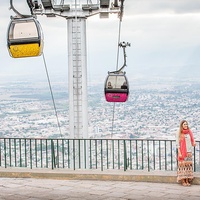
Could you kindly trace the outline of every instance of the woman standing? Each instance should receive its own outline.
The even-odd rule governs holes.
[[[193,171],[192,152],[192,146],[195,146],[196,144],[193,135],[192,131],[190,129],[186,120],[182,120],[180,124],[179,130],[176,137],[178,152],[178,158],[177,177],[177,182],[182,182],[180,183],[184,186],[190,186],[193,179]]]

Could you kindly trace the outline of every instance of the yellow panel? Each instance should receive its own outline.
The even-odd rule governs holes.
[[[17,58],[26,57],[30,57],[37,56],[41,55],[42,51],[42,45],[38,46],[40,45],[38,43],[35,43],[31,44],[25,44],[15,45],[11,45],[9,50],[12,57]]]

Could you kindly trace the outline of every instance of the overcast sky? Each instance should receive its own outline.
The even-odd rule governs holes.
[[[137,76],[152,75],[158,73],[168,73],[172,70],[178,77],[182,73],[186,73],[194,68],[200,67],[200,0],[125,0],[124,5],[124,15],[121,28],[121,41],[125,41],[131,43],[131,47],[127,47],[127,66],[125,70],[130,81],[134,80]],[[119,20],[116,15],[112,15],[109,19],[100,19],[99,16],[88,17],[87,22],[88,80],[102,82],[107,75],[107,72],[115,70],[117,61],[118,36]],[[44,53],[50,77],[54,78],[56,76],[62,75],[67,77],[67,21],[63,18],[59,17],[53,18],[48,18],[45,16],[38,16],[38,19],[43,29],[44,37]],[[33,58],[19,59],[10,58],[6,44],[6,38],[7,30],[10,20],[10,16],[13,15],[13,11],[9,10],[9,1],[1,1],[0,24],[0,50],[1,56],[0,79],[16,77],[19,79],[23,75],[34,78],[39,76],[46,78],[45,70],[42,56]],[[14,0],[15,5],[19,9],[21,13],[29,11],[25,0]]]

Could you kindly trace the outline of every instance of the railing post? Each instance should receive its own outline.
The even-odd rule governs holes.
[[[124,171],[128,170],[127,169],[127,155],[126,146],[126,142],[127,141],[123,140],[124,146]]]
[[[138,140],[135,141],[136,157],[136,168],[138,171]]]
[[[12,150],[11,145],[11,139],[9,137],[9,156],[10,164],[10,168],[12,166],[11,153],[11,148]]]
[[[46,168],[48,168],[48,140],[46,138],[46,144],[45,148],[47,149],[45,149],[46,153]]]
[[[148,167],[148,171],[150,171],[150,161],[149,148],[149,140],[147,140],[147,161]]]
[[[194,167],[194,172],[196,172],[196,161],[195,163],[196,159],[196,148],[195,147],[193,148],[194,152],[194,157],[193,161]]]
[[[166,151],[167,142],[165,141],[164,140],[165,144],[165,170],[167,170],[167,149]]]
[[[6,152],[6,139],[4,137],[4,154],[5,164],[5,168],[7,168],[7,164],[6,159],[7,159]]]
[[[120,140],[118,138],[117,142],[118,140],[118,169],[120,169],[120,159],[121,161],[120,154]]]
[[[153,164],[154,162],[153,166],[155,166],[153,168],[155,171],[156,165],[155,152],[155,140],[153,140],[153,148],[152,146],[153,150]]]
[[[92,169],[92,148],[91,150],[92,146],[92,143],[91,145],[92,141],[90,138],[89,143],[89,150],[90,160],[89,158],[90,162],[90,169]]]
[[[25,167],[27,167],[27,142],[25,137],[24,142],[24,150],[25,160],[24,158],[25,162]]]
[[[171,172],[173,169],[173,158],[172,155],[173,157],[172,152],[172,141],[170,141],[170,148],[171,162]]]
[[[75,161],[76,163],[75,154],[75,139],[73,139],[73,167],[74,171],[76,168],[76,164]]]
[[[2,166],[2,162],[1,149],[1,145],[2,141],[0,139],[0,166]]]
[[[32,170],[32,142],[30,138],[30,167]]]
[[[142,171],[144,168],[144,155],[143,148],[144,150],[143,140],[141,141],[142,145]]]
[[[65,168],[65,164],[64,160],[65,158],[65,150],[64,152],[65,147],[64,143],[64,139],[62,139],[62,158],[63,168]]]
[[[106,158],[107,164],[107,169],[109,169],[109,149],[108,140],[106,140],[106,156],[107,160]]]
[[[54,164],[56,168],[56,164],[58,169],[59,167],[59,141],[57,138],[56,143],[57,153],[56,157],[54,152],[55,159],[55,163]],[[54,150],[55,152],[55,149]]]
[[[160,171],[161,169],[161,145],[160,144],[161,144],[159,139],[159,169]]]
[[[15,168],[17,165],[17,159],[16,146],[16,139],[14,139],[14,148],[15,162]]]
[[[22,167],[22,154],[21,143],[21,139],[19,139],[19,146],[20,160],[20,167]]]
[[[41,155],[40,162],[41,160],[40,165],[42,169],[43,167],[43,156],[42,152],[43,152],[42,139],[40,141],[40,157]]]
[[[129,159],[129,166],[132,171],[132,140],[129,140],[129,144],[130,142],[129,147],[130,156]]]
[[[78,165],[79,170],[81,167],[81,154],[82,150],[81,146],[82,148],[81,141],[83,140],[79,139],[78,139],[77,143],[78,147],[77,150],[78,148],[78,155],[77,153],[78,157],[78,161],[77,159]]]
[[[71,162],[70,157],[71,159],[70,149],[71,145],[70,147],[70,140],[68,138],[67,142],[68,146],[68,151],[67,149],[68,155],[67,154],[68,162],[68,168],[70,168]]]
[[[112,140],[112,160],[113,170],[114,168],[114,154],[115,156],[114,151],[114,140]]]
[[[55,167],[55,156],[54,147],[54,143],[52,139],[51,141],[51,155],[52,165],[52,169],[56,168]]]
[[[84,149],[83,147],[84,151],[84,160],[83,158],[84,162],[84,168],[87,169],[89,168],[88,157],[86,156],[89,156],[88,147],[88,141],[86,138],[84,141],[83,139],[83,143]]]
[[[37,139],[35,139],[35,156],[36,168],[38,167],[37,164]]]
[[[103,142],[101,138],[101,171],[103,171]]]

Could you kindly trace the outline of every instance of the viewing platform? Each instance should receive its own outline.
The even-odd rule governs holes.
[[[193,150],[193,155],[194,179],[192,185],[186,187],[182,186],[176,182],[176,170],[177,170],[176,149],[175,140],[131,139],[71,139],[15,138],[0,138],[0,187],[1,191],[0,196],[0,200],[19,200],[55,200],[91,200],[106,200],[113,200],[156,199],[168,200],[171,199],[191,199],[193,200],[200,199],[200,176],[199,153],[200,141],[196,141],[197,145]]]
[[[1,191],[0,195],[0,199],[11,200],[15,199],[26,200],[78,200],[78,199],[85,200],[101,200],[105,199],[112,200],[136,200],[141,199],[145,200],[168,199],[190,199],[195,200],[200,199],[200,173],[194,172],[195,177],[192,185],[187,187],[182,186],[176,182],[176,172],[172,171],[151,171],[151,172],[140,170],[127,171],[119,170],[106,170],[102,171],[98,170],[83,170],[55,169],[54,170],[48,169],[8,168],[0,168],[0,180],[1,182],[0,187]]]

